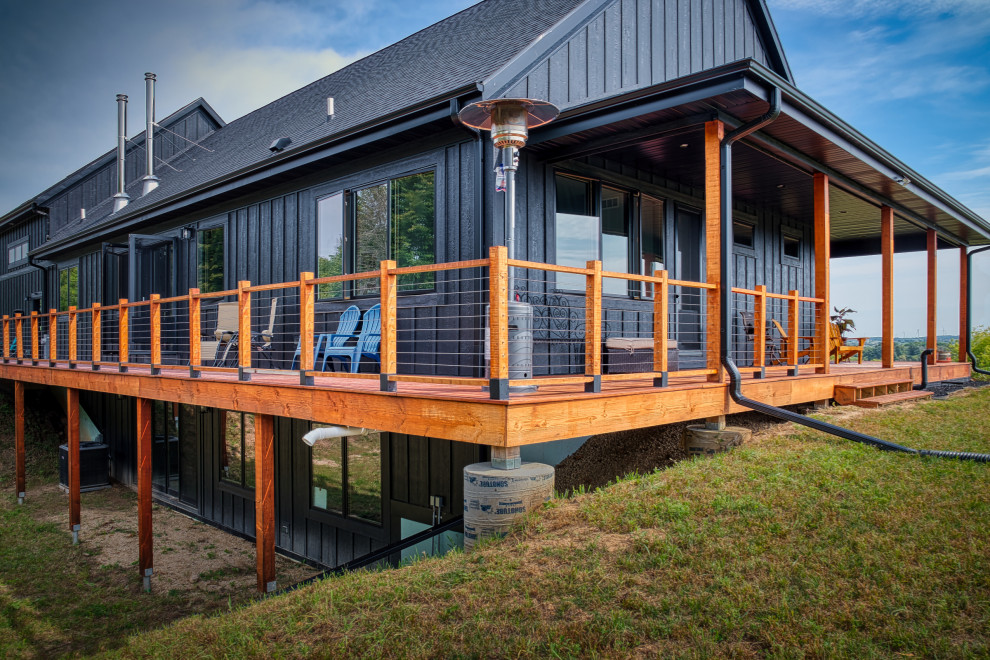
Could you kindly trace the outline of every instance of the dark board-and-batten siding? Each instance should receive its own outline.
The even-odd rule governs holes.
[[[746,58],[767,65],[767,52],[746,0],[617,0],[579,29],[570,38],[511,87],[503,96],[544,99],[564,108],[661,83]]]

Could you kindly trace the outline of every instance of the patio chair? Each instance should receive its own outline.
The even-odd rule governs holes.
[[[271,354],[272,343],[274,336],[274,328],[278,301],[279,297],[273,297],[271,301],[269,318],[267,328],[257,333],[252,333],[251,339],[252,347],[265,357],[270,368],[274,366]]]
[[[214,346],[212,367],[227,366],[236,366],[236,363],[232,365],[227,365],[228,360],[236,358],[236,351],[232,357],[229,352],[236,344],[236,338],[238,331],[239,319],[238,302],[221,302],[216,305],[217,315],[216,326],[213,334],[215,342],[204,342],[203,351],[205,356],[208,349],[207,343]]]
[[[774,325],[781,338],[781,345],[780,350],[782,359],[781,363],[786,365],[790,351],[790,343],[792,339],[779,321],[775,319],[771,319],[772,324]],[[811,359],[812,348],[805,349],[800,349],[801,341],[813,345],[814,337],[806,336],[799,336],[793,339],[798,342],[799,349],[797,355],[799,361],[804,358],[806,362]]]
[[[770,366],[783,364],[784,360],[781,357],[780,348],[774,338],[769,328],[764,328],[765,341],[764,346],[765,360]],[[751,311],[739,311],[745,335],[751,341],[755,343],[755,314]],[[755,364],[755,354],[754,353],[752,366],[757,367],[762,367],[766,365]]]
[[[330,345],[324,347],[323,360],[323,371],[329,358],[345,359],[349,361],[351,374],[358,372],[362,356],[374,360],[380,364],[380,335],[381,329],[380,304],[376,304],[365,312],[360,332],[355,343],[336,346]]]
[[[864,337],[850,338],[843,338],[840,330],[835,323],[829,323],[829,360],[834,356],[836,364],[856,356],[859,364],[862,364],[863,356],[864,346],[868,338]],[[858,342],[858,345],[849,345],[845,343],[848,340]]]
[[[360,309],[355,305],[350,305],[341,315],[338,321],[337,332],[330,334],[317,334],[314,350],[314,367],[323,357],[325,348],[344,346],[349,339],[357,339],[355,332],[361,316]],[[292,361],[290,369],[295,370],[301,355],[301,342],[297,342],[297,346]],[[325,370],[326,361],[324,357],[321,364],[321,370]]]

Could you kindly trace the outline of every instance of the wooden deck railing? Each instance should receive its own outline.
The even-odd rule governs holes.
[[[508,259],[505,247],[494,247],[487,259],[399,268],[395,261],[382,261],[376,271],[321,277],[304,271],[296,281],[257,285],[239,280],[236,289],[205,293],[193,288],[185,295],[163,298],[154,293],[145,301],[120,300],[114,306],[95,303],[90,307],[3,317],[3,361],[30,359],[35,366],[47,357],[48,367],[89,365],[93,370],[115,366],[121,373],[138,366],[158,375],[164,367],[187,367],[191,378],[210,371],[232,372],[244,381],[265,368],[255,362],[258,347],[254,343],[263,314],[251,315],[255,295],[260,306],[275,296],[296,301],[293,313],[280,316],[282,336],[298,337],[298,372],[301,383],[312,385],[318,377],[378,379],[383,390],[394,391],[399,381],[468,386],[491,385],[492,396],[504,398],[513,386],[583,384],[586,391],[599,392],[603,382],[651,378],[655,386],[664,387],[671,376],[709,376],[719,373],[718,357],[706,349],[713,319],[706,318],[707,296],[717,295],[715,284],[670,279],[666,270],[644,276],[603,270],[601,261],[589,261],[584,268]],[[399,362],[399,334],[406,331],[405,350],[409,352],[409,330],[400,330],[402,278],[427,273],[437,278],[467,277],[454,271],[469,272],[478,284],[476,305],[488,304],[486,313],[460,322],[472,331],[487,331],[487,353],[477,352],[474,370],[487,369],[486,377],[422,374]],[[555,375],[549,357],[543,374],[518,379],[512,370],[510,348],[508,271],[512,267],[528,275],[518,279],[545,293],[560,293],[558,278],[584,282],[582,289],[564,291],[581,302],[567,311],[583,307],[583,313],[573,313],[561,342],[583,347],[583,355],[572,350],[570,367]],[[317,300],[321,286],[353,287],[371,279],[377,287],[381,313],[379,373],[322,372],[316,363]],[[781,367],[794,371],[807,355],[803,367],[827,368],[827,338],[814,333],[802,346],[800,327],[821,327],[805,318],[810,305],[813,317],[826,313],[822,299],[800,296],[798,291],[775,295],[761,285],[752,290],[734,287],[733,294],[750,298],[756,328],[766,328],[771,303],[787,306],[783,324],[793,339],[785,342],[786,354],[767,365],[767,333],[754,332],[752,353],[754,369]],[[203,304],[237,301],[236,351],[231,364],[203,364],[204,313],[220,308]],[[642,368],[625,374],[606,367],[602,349],[608,336],[622,336],[626,322],[608,319],[636,315],[635,338],[651,340]],[[695,336],[694,363],[670,364],[668,350],[673,329]],[[163,309],[168,320],[167,361],[163,335]],[[608,295],[624,286],[637,296]],[[25,347],[24,320],[30,325],[30,343]],[[269,370],[285,373],[290,370],[275,368],[269,355]],[[533,293],[527,289],[511,292],[512,297]],[[47,335],[47,355],[43,355],[41,338]],[[542,340],[553,349],[553,337]],[[90,348],[80,356],[80,345]]]

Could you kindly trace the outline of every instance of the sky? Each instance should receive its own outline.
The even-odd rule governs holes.
[[[6,158],[0,159],[0,214],[7,212],[114,146],[116,133],[115,94],[130,95],[130,133],[143,129],[144,72],[158,73],[157,113],[160,118],[202,95],[228,122],[472,4],[471,0],[345,0],[173,0],[164,4],[132,0],[0,2],[0,130]],[[767,0],[799,88],[986,219],[990,213],[990,0]],[[879,335],[879,257],[832,260],[832,303],[856,309],[857,330],[864,335]],[[896,256],[895,335],[912,337],[924,332],[925,254],[913,253]],[[955,252],[939,252],[939,333],[956,334],[958,324],[958,259]],[[975,292],[975,325],[990,325],[990,286]],[[990,283],[990,255],[978,256],[976,282]]]

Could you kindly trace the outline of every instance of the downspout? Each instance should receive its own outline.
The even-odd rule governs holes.
[[[30,256],[28,258],[28,265],[42,271],[41,303],[41,313],[47,313],[48,308],[46,306],[47,297],[48,277],[49,267],[43,266],[35,262],[34,257]]]
[[[972,281],[973,263],[972,259],[974,254],[990,250],[990,246],[986,246],[967,253],[967,276],[966,293],[967,297],[966,340],[967,353],[972,365],[972,371],[979,374],[990,376],[990,371],[985,370],[978,367],[976,358],[972,350]]]
[[[913,390],[925,390],[928,386],[928,356],[935,352],[934,349],[927,348],[922,351],[920,358],[921,364],[921,380],[920,384],[914,385]]]
[[[731,293],[734,271],[731,267],[733,236],[732,209],[732,145],[737,141],[772,122],[779,116],[782,103],[782,90],[778,87],[773,87],[770,111],[762,116],[737,128],[723,137],[721,144],[721,156],[720,183],[721,187],[720,210],[721,214],[720,313],[720,359],[729,376],[729,393],[734,402],[743,407],[849,440],[870,445],[882,450],[902,452],[911,454],[973,460],[979,462],[990,462],[990,454],[980,454],[913,449],[840,427],[745,397],[741,390],[741,375],[732,358],[731,307]]]

